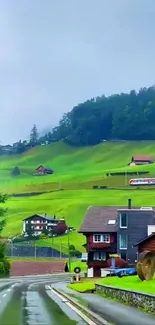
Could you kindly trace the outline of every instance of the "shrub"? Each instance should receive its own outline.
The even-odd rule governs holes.
[[[69,250],[71,251],[75,251],[75,246],[73,245],[69,245]]]
[[[9,275],[10,271],[11,265],[10,261],[8,259],[4,259],[4,261],[0,263],[3,263],[4,270],[4,274],[7,275]]]
[[[48,235],[44,234],[46,233],[41,233],[43,234],[40,234],[39,238],[40,236],[40,239],[45,239],[49,238]]]
[[[5,274],[4,263],[2,262],[0,262],[0,275],[4,275]]]
[[[12,175],[15,176],[20,175],[20,171],[18,166],[15,166],[13,170],[12,171]]]

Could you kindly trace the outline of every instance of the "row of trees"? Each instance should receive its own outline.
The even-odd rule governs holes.
[[[56,140],[63,140],[71,144],[79,146],[94,145],[106,140],[155,140],[155,87],[148,88],[141,88],[137,94],[135,90],[133,90],[128,94],[123,93],[114,95],[108,97],[104,96],[93,98],[73,108],[72,111],[64,115],[59,124],[58,127],[53,130],[53,135]]]
[[[103,94],[101,97],[93,98],[76,106],[68,113],[64,114],[57,127],[54,128],[49,132],[40,138],[35,124],[31,131],[29,141],[19,141],[11,152],[16,153],[21,153],[33,146],[40,144],[46,144],[58,141],[63,141],[70,144],[78,146],[94,145],[106,140],[155,140],[155,87],[154,86],[147,88],[141,88],[137,93],[134,89],[129,93],[124,93],[112,95],[107,97]]]

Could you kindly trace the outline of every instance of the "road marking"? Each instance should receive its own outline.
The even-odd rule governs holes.
[[[11,288],[8,288],[7,290],[8,292],[11,291]]]
[[[49,286],[50,290],[60,298],[61,300],[62,301],[70,308],[76,313],[84,320],[88,323],[86,324],[93,325],[97,325],[96,323],[86,316],[85,315],[84,313],[77,308],[70,302],[60,294],[54,290]]]
[[[66,302],[66,305],[69,307],[75,312],[83,319],[90,325],[97,325],[97,324],[85,315],[84,314],[83,312],[82,312],[70,303],[71,302]]]
[[[1,296],[3,297],[7,296],[6,295],[6,293]]]

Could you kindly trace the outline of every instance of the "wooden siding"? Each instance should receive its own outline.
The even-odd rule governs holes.
[[[155,253],[155,238],[151,238],[147,240],[146,241],[138,245],[138,251],[139,253],[145,250],[151,251],[151,252]]]

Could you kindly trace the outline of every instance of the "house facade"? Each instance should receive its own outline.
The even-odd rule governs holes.
[[[132,208],[131,204],[131,200],[129,199],[127,207],[90,207],[87,211],[83,223],[79,232],[84,234],[86,238],[86,242],[85,247],[88,254],[88,276],[98,276],[102,275],[102,269],[108,267],[107,262],[111,255],[115,254],[119,254],[122,259],[126,260],[128,264],[133,265],[137,260],[137,248],[133,245],[139,241],[143,238],[147,236],[148,226],[155,225],[155,213],[153,209],[147,208]]]
[[[42,165],[41,165],[36,169],[35,174],[37,176],[41,176],[49,174],[53,174],[53,170],[49,168],[45,167]]]
[[[51,217],[47,216],[46,214],[44,215],[35,214],[23,220],[23,234],[28,235],[29,233],[33,233],[34,236],[40,235],[46,231],[49,235],[54,236],[64,234],[68,229],[67,225],[66,224],[65,219],[57,219],[55,216]]]
[[[144,165],[153,163],[153,158],[149,155],[134,155],[136,156],[132,156],[130,164],[131,166],[134,165]]]

